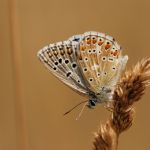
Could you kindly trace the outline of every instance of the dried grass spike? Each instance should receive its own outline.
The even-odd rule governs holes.
[[[120,134],[124,131],[131,127],[131,126],[133,122],[134,110],[133,106],[134,102],[135,102],[139,101],[145,92],[146,87],[150,85],[150,58],[147,58],[143,59],[139,62],[131,69],[125,72],[115,90],[113,97],[114,100],[112,104],[113,106],[111,114],[111,116],[106,123],[100,127],[97,133],[97,136],[95,136],[93,144],[94,144],[94,146],[93,150],[115,150],[117,149],[118,139]]]

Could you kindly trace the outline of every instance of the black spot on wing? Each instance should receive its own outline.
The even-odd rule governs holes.
[[[71,72],[68,72],[66,75],[68,78],[71,74]]]
[[[76,63],[73,63],[72,66],[72,68],[76,68],[77,67]]]

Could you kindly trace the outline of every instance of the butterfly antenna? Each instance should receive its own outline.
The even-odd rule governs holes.
[[[88,100],[84,101],[83,101],[79,103],[69,110],[62,115],[65,115],[69,113],[77,107],[83,103],[87,102]]]
[[[87,104],[87,101],[83,106],[79,114],[76,119],[77,121],[79,119],[82,114],[84,109]]]

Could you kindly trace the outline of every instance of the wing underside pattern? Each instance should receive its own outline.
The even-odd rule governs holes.
[[[87,93],[87,89],[80,75],[80,72],[79,67],[76,61],[76,52],[77,45],[76,47],[77,42],[67,41],[62,41],[64,42],[60,42],[53,44],[51,44],[45,47],[38,52],[38,56],[40,59],[48,69],[53,74],[58,78],[64,83],[80,94],[86,95]]]
[[[117,42],[112,37],[107,35],[103,33],[93,32],[85,32],[84,34],[78,35],[73,36],[66,41],[58,42],[47,46],[42,49],[38,52],[38,56],[44,64],[50,71],[53,74],[58,78],[64,83],[80,94],[84,95],[88,95],[89,91],[96,93],[100,91],[102,87],[106,86],[112,88],[115,86],[126,64],[128,57],[126,56],[122,56],[122,52],[121,48]]]

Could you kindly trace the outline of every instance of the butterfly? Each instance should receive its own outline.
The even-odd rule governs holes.
[[[114,38],[106,34],[92,31],[78,35],[74,35],[67,40],[48,45],[43,48],[39,50],[37,55],[49,71],[53,74],[64,83],[76,92],[88,98],[88,100],[82,102],[77,105],[64,114],[70,113],[69,112],[82,103],[86,104],[83,106],[87,106],[92,109],[96,104],[106,102],[112,100],[112,96],[116,85],[126,65],[129,56],[122,56],[122,49],[120,45],[116,42]]]

